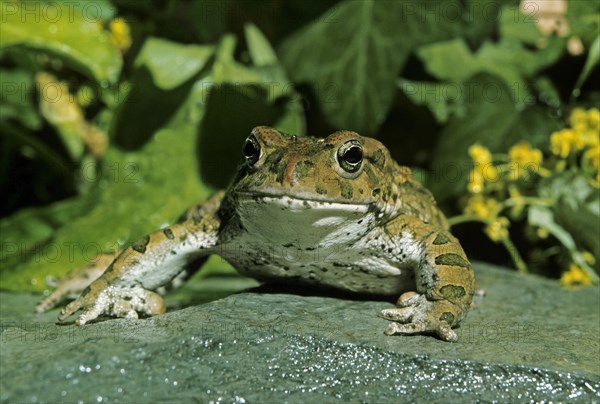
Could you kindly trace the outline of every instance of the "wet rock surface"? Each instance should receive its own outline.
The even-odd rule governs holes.
[[[172,311],[162,316],[141,320],[108,320],[80,327],[55,324],[57,309],[41,315],[33,314],[32,309],[39,295],[0,293],[1,331],[0,401],[5,402],[218,402],[315,402],[394,402],[398,400],[471,401],[600,401],[600,292],[598,287],[568,290],[542,278],[527,276],[476,263],[478,288],[485,289],[485,296],[474,299],[477,306],[457,330],[460,337],[458,343],[448,343],[431,336],[384,336],[387,321],[376,317],[381,308],[392,307],[391,302],[322,293],[310,296],[298,291],[292,293],[275,288],[260,288],[232,295],[212,302]],[[255,284],[242,280],[206,279],[202,287],[186,286],[196,302],[207,296],[218,297],[215,292],[225,280],[240,289]],[[172,296],[171,303],[182,303],[185,293]]]

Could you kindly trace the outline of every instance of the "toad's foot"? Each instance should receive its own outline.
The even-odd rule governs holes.
[[[437,334],[441,339],[452,342],[457,341],[458,337],[455,331],[450,327],[455,324],[456,314],[456,307],[450,302],[445,300],[433,301],[428,300],[424,295],[413,292],[407,292],[402,295],[398,301],[399,308],[385,309],[381,311],[380,317],[394,322],[390,324],[385,331],[385,335],[428,333],[428,332]]]
[[[154,292],[138,286],[123,288],[112,286],[105,287],[102,283],[102,278],[91,284],[89,288],[84,291],[81,296],[66,306],[61,312],[58,318],[61,322],[78,311],[83,311],[75,321],[76,325],[82,325],[104,314],[116,317],[131,318],[138,318],[138,313],[149,315],[157,315],[165,312],[165,305],[161,296]]]
[[[89,266],[73,271],[64,277],[48,284],[51,286],[56,286],[56,289],[41,301],[35,308],[36,313],[42,313],[48,311],[67,299],[74,299],[81,294],[83,290],[91,284],[95,280],[100,277],[105,270],[114,259],[114,254],[104,254],[91,261]]]

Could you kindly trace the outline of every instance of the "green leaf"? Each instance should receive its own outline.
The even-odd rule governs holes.
[[[253,24],[247,23],[244,27],[248,49],[255,66],[260,67],[278,64],[279,62],[275,53],[269,42],[259,29]]]
[[[117,47],[112,43],[109,35],[102,28],[97,19],[88,17],[80,8],[74,8],[75,2],[53,2],[52,10],[57,14],[46,15],[44,10],[48,9],[48,3],[37,1],[21,2],[3,1],[0,5],[3,11],[2,22],[0,26],[0,50],[12,46],[22,46],[27,48],[54,54],[93,78],[103,86],[116,82],[122,68],[122,57]]]
[[[575,96],[579,95],[581,91],[581,87],[589,75],[592,71],[600,62],[600,35],[598,35],[593,42],[590,47],[589,53],[584,66],[575,86],[573,92]]]
[[[466,91],[461,96],[464,100],[465,108],[464,117],[453,116],[442,131],[434,152],[433,162],[430,168],[433,173],[430,178],[428,185],[440,201],[464,193],[472,164],[467,152],[468,148],[474,143],[478,143],[489,148],[493,151],[498,149],[506,140],[509,130],[519,116],[514,104],[510,93],[504,82],[493,76],[485,74],[480,74],[470,78],[464,83]]]
[[[501,139],[499,139],[497,151],[506,151],[517,142],[521,141],[525,141],[529,143],[534,147],[544,149],[548,147],[550,134],[564,128],[564,121],[561,117],[557,116],[552,106],[545,106],[541,104],[536,104],[520,112],[515,118],[512,125],[507,128]]]
[[[439,42],[419,47],[416,52],[418,56],[424,64],[427,72],[440,80],[445,80],[457,83],[465,80],[480,70],[481,64],[469,49],[463,38],[456,38],[448,41]],[[460,69],[449,69],[448,66],[460,66]]]
[[[568,171],[544,180],[540,185],[540,195],[556,200],[553,210],[556,221],[571,233],[575,239],[582,247],[591,251],[595,257],[600,257],[600,193],[588,181],[583,174],[573,171]]]
[[[567,15],[569,23],[570,35],[578,37],[582,40],[585,45],[592,43],[598,35],[598,31],[600,27],[600,3],[593,1],[569,1],[567,9]]]
[[[462,86],[463,92],[458,96],[464,103],[464,113],[452,115],[440,135],[440,139],[435,149],[431,169],[433,173],[428,184],[438,199],[443,200],[463,194],[469,178],[469,174],[473,164],[467,153],[468,148],[477,142],[494,152],[500,151],[505,152],[518,141],[527,141],[535,147],[546,147],[549,134],[562,128],[565,124],[553,112],[552,108],[536,104],[519,112],[513,102],[512,94],[503,81],[494,76],[480,74],[466,80]]]
[[[439,124],[447,122],[451,115],[456,114],[457,117],[463,117],[465,112],[464,99],[462,96],[466,90],[462,85],[449,83],[421,82],[406,80],[401,78],[397,82],[399,87],[404,93],[414,104],[427,106]]]
[[[460,23],[444,19],[428,18],[424,15],[429,7],[437,8],[449,5],[459,7],[458,2],[427,2],[421,7],[413,7],[410,3],[398,1],[346,1],[338,4],[325,14],[326,18],[318,19],[285,40],[280,49],[281,58],[294,82],[310,82],[322,109],[329,122],[336,127],[357,130],[366,134],[374,132],[385,118],[396,90],[394,82],[412,49],[418,45],[449,37],[460,29]]]
[[[594,281],[597,282],[598,278],[594,271],[585,260],[580,251],[579,251],[571,233],[555,221],[555,216],[553,211],[548,208],[534,205],[528,209],[528,222],[530,225],[544,228],[551,234],[568,250],[572,260],[589,274]]]
[[[36,109],[32,94],[28,94],[23,90],[33,88],[33,80],[30,74],[22,70],[12,69],[0,69],[0,88],[2,88],[0,95],[0,122],[11,119],[19,121],[24,127],[33,130],[41,129],[42,121]]]
[[[157,87],[167,90],[177,87],[197,74],[206,64],[214,53],[214,46],[210,45],[185,45],[159,38],[155,38],[151,37],[146,40],[142,48],[135,61],[135,66],[139,67],[143,65],[148,68]]]
[[[528,4],[504,6],[499,14],[499,24],[500,36],[504,39],[512,40],[534,45],[545,35],[538,29],[537,24],[540,18],[540,7],[539,3],[530,2]]]
[[[546,104],[554,108],[558,109],[561,105],[560,94],[551,80],[544,76],[536,78],[534,85],[539,99]]]
[[[45,207],[24,209],[10,217],[0,220],[0,268],[16,268],[37,256],[37,263],[42,264],[44,260],[57,251],[51,242],[55,231],[84,213],[92,199],[89,197],[66,200]],[[35,286],[40,279],[32,278],[32,286]],[[2,287],[8,287],[3,283]],[[65,250],[66,254],[70,253]],[[40,287],[44,285],[36,285]]]
[[[511,96],[520,110],[535,102],[528,88],[527,78],[531,76],[537,71],[553,63],[563,51],[557,46],[552,46],[553,51],[533,52],[527,50],[517,41],[502,40],[496,44],[486,40],[476,54],[471,52],[462,38],[421,46],[416,53],[424,64],[427,71],[436,78],[458,85],[473,75],[479,73],[488,73],[493,74],[502,79],[511,91]],[[454,68],[460,65],[460,69]]]
[[[262,70],[261,74],[269,78],[269,83],[262,83],[269,85],[268,100],[273,101],[281,97],[290,96],[296,96],[295,91],[289,81],[285,71],[281,65],[274,50],[266,38],[256,26],[248,22],[244,28],[249,53],[254,65]]]
[[[532,205],[528,211],[528,223],[533,226],[541,227],[546,229],[561,242],[561,244],[571,251],[576,250],[576,245],[570,233],[555,222],[553,213],[551,209],[542,206]]]

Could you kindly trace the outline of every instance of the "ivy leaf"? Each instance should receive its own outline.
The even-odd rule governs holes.
[[[580,245],[590,250],[596,257],[600,257],[600,195],[596,189],[591,186],[583,175],[575,171],[568,171],[542,181],[540,185],[540,195],[556,200],[553,210],[556,222],[569,231]]]
[[[205,66],[209,59],[214,53],[214,46],[188,45],[180,44],[159,38],[155,38],[151,37],[146,40],[135,61],[135,66],[139,67],[143,65],[148,68],[157,87],[166,90],[170,90],[180,85],[194,76]]]
[[[599,22],[600,18],[600,5],[598,2],[590,1],[573,1],[568,4],[566,12],[569,24],[570,31],[570,35],[578,37],[587,45],[593,42],[598,35]]]
[[[282,44],[280,51],[283,63],[294,82],[310,82],[322,109],[330,123],[339,128],[348,128],[368,134],[373,132],[385,119],[396,90],[393,84],[412,49],[422,44],[445,38],[457,32],[460,27],[460,22],[436,18],[428,18],[425,14],[429,9],[449,5],[460,8],[459,2],[428,2],[417,7],[407,2],[366,0],[362,1],[346,1],[338,4],[325,14],[325,18],[316,20],[293,35]]]
[[[37,130],[41,128],[42,124],[42,120],[37,111],[34,103],[33,96],[23,94],[23,89],[28,88],[32,88],[33,82],[32,76],[23,70],[15,69],[0,69],[0,88],[2,88],[0,95],[0,122],[12,119],[19,121],[25,127],[32,130]]]
[[[259,67],[264,66],[274,65],[279,63],[275,52],[263,34],[254,24],[249,23],[244,26],[248,49],[255,66]]]
[[[273,101],[284,96],[294,95],[295,91],[288,79],[285,71],[281,65],[274,50],[262,32],[253,24],[247,23],[244,27],[247,44],[250,56],[255,66],[261,69],[264,76],[268,77],[268,83],[262,83],[269,85],[268,100]]]
[[[528,209],[528,221],[530,225],[545,228],[555,237],[560,241],[563,246],[572,251],[576,250],[576,245],[570,233],[561,226],[557,224],[554,219],[554,215],[551,209],[544,207],[533,205]]]
[[[498,43],[484,42],[480,49],[475,53],[471,52],[462,38],[452,40],[423,46],[417,50],[417,54],[430,74],[443,81],[458,85],[477,73],[489,73],[501,78],[510,90],[510,94],[517,107],[521,110],[534,101],[528,87],[527,78],[531,76],[537,71],[553,63],[562,51],[557,45],[554,52],[532,52],[524,48],[522,44],[516,41],[503,40]],[[452,66],[460,66],[460,69],[452,68]]]
[[[555,215],[551,209],[544,207],[533,205],[528,210],[528,222],[530,225],[544,228],[551,234],[568,250],[572,260],[580,267],[584,269],[591,277],[597,281],[598,279],[593,270],[585,260],[580,251],[579,251],[571,233],[555,221]]]
[[[464,96],[466,89],[461,84],[426,82],[420,82],[403,79],[402,78],[397,81],[398,86],[403,92],[414,104],[427,106],[435,118],[438,123],[446,123],[453,114],[459,117],[463,117],[465,113]]]
[[[497,150],[506,140],[509,130],[519,116],[511,97],[510,93],[504,82],[494,76],[483,74],[478,74],[468,79],[464,84],[466,92],[460,96],[465,100],[465,111],[463,116],[453,116],[441,132],[439,140],[434,151],[433,162],[431,169],[434,174],[430,178],[428,185],[440,201],[462,193],[466,186],[472,164],[467,154],[468,147],[477,142],[493,150]]]
[[[575,86],[573,92],[575,96],[579,95],[583,84],[589,75],[592,71],[600,62],[600,35],[598,35],[593,42],[590,47],[589,53],[584,66]]]
[[[93,78],[104,87],[111,83],[115,83],[120,73],[122,65],[122,57],[117,47],[112,42],[108,34],[94,18],[87,18],[85,13],[78,9],[74,10],[75,2],[53,2],[57,14],[56,18],[43,18],[39,15],[31,14],[32,8],[37,13],[41,13],[43,2],[2,2],[2,22],[0,26],[0,50],[12,46],[22,46],[26,48],[49,52],[63,59]]]

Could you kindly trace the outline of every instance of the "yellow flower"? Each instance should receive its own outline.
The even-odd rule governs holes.
[[[480,169],[472,169],[469,176],[469,181],[467,187],[468,191],[472,193],[477,194],[482,192],[484,188],[484,178],[483,174]]]
[[[111,33],[111,37],[113,41],[119,49],[123,52],[127,50],[131,45],[130,27],[122,18],[117,18],[110,21],[109,28]]]
[[[582,251],[582,254],[581,254],[584,260],[590,265],[594,265],[596,261],[596,259],[592,253],[588,251]]]
[[[475,144],[469,147],[468,152],[474,162],[479,165],[483,166],[492,162],[492,156],[489,149],[478,144]]]
[[[580,285],[592,285],[592,280],[586,272],[574,263],[570,263],[569,270],[563,273],[560,279],[560,283],[565,286]]]
[[[504,239],[508,238],[508,232],[509,220],[504,217],[499,217],[487,226],[486,225],[485,231],[489,238],[494,241],[497,242]]]
[[[502,178],[501,177],[502,174],[500,170],[494,165],[490,163],[488,165],[481,167],[481,171],[485,182],[495,183],[500,182]]]
[[[516,167],[517,171],[515,179],[522,176],[526,168],[527,169],[536,172],[538,171],[543,159],[542,151],[531,147],[527,142],[521,142],[510,148],[509,153],[510,160]]]
[[[550,146],[552,153],[560,157],[565,158],[571,153],[582,149],[584,145],[584,140],[581,132],[577,132],[572,129],[564,129],[560,131],[552,133],[550,140]]]
[[[543,227],[538,227],[536,231],[537,236],[541,239],[546,239],[549,235],[549,230]]]
[[[582,133],[581,135],[584,145],[588,147],[593,147],[600,144],[600,134],[596,131],[589,130],[587,131]]]
[[[464,212],[468,214],[472,214],[478,217],[486,219],[495,216],[496,212],[495,211],[499,203],[494,199],[490,198],[486,198],[480,195],[476,195],[468,199],[467,204],[464,209]]]
[[[584,169],[591,168],[591,170],[596,172],[596,180],[599,186],[600,184],[600,142],[594,146],[587,149],[584,153],[582,157],[582,165]]]
[[[571,125],[576,134],[576,139],[586,146],[593,146],[600,142],[599,136],[600,126],[600,111],[596,108],[592,108],[586,111],[580,108],[575,108],[571,113],[569,119]]]
[[[571,112],[569,118],[569,122],[572,128],[576,131],[586,131],[588,126],[588,112],[581,108],[574,108]]]
[[[492,163],[492,155],[489,149],[478,144],[475,144],[469,147],[468,152],[471,158],[475,164],[474,168],[470,171],[469,182],[467,188],[472,193],[480,193],[483,191],[485,182],[488,181],[496,182],[500,178],[500,174],[497,168]]]
[[[596,135],[598,135],[598,131],[600,131],[600,110],[597,108],[593,108],[587,111],[587,119],[588,127],[591,131],[595,132]]]

